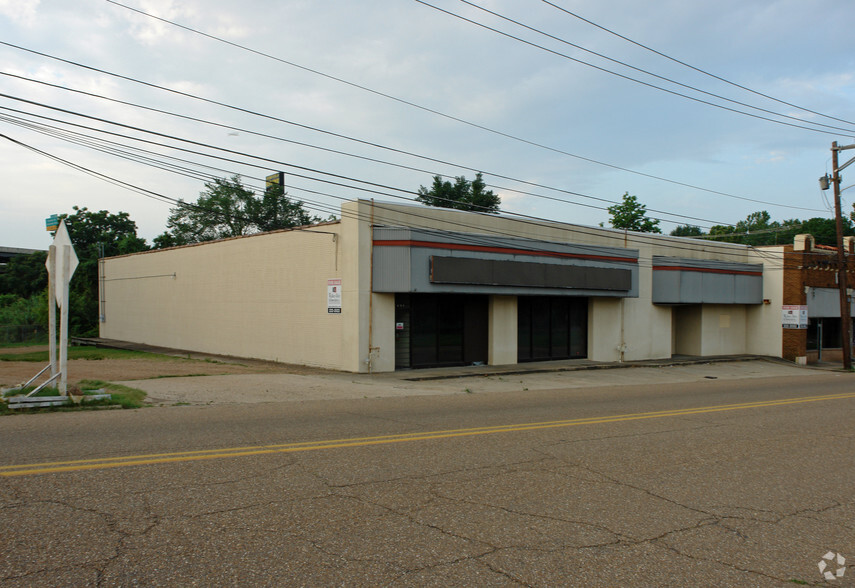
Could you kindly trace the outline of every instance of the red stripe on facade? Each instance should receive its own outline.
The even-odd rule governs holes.
[[[763,275],[762,271],[746,271],[711,268],[702,268],[682,266],[653,266],[653,271],[688,271],[708,273],[713,273],[737,275],[741,275],[762,276]]]
[[[460,244],[410,240],[374,240],[374,246],[394,246],[419,247],[484,252],[547,257],[582,259],[610,261],[638,264],[638,259],[612,256],[576,254],[548,251],[536,251],[504,247],[496,247]]]

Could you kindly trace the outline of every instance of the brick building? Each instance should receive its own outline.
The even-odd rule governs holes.
[[[821,360],[838,362],[842,361],[841,350],[841,326],[838,281],[838,261],[836,247],[816,245],[812,235],[797,235],[793,245],[783,246],[783,304],[807,307],[808,329],[783,328],[782,357],[789,360],[811,363]],[[850,317],[853,313],[852,294],[855,285],[855,237],[844,237],[844,249],[847,253],[847,284],[850,297]]]

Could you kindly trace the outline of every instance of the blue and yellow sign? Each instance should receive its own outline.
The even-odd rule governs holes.
[[[58,215],[55,214],[45,219],[46,227],[46,231],[50,232],[57,231],[59,224],[59,220]]]

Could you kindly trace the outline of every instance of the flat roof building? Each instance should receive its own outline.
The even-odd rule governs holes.
[[[102,263],[101,337],[173,348],[362,372],[485,363],[500,364],[570,358],[611,361],[739,354],[782,356],[783,248],[757,249],[748,246],[435,208],[358,200],[341,205],[341,221],[111,258]]]

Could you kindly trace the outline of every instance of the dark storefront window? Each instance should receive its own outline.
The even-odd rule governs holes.
[[[557,359],[582,358],[587,357],[587,298],[563,297],[518,297],[518,361],[537,361]]]
[[[487,361],[487,297],[475,295],[411,294],[398,294],[396,298],[396,368],[413,368],[464,365]]]
[[[810,318],[808,323],[807,336],[807,350],[817,350],[821,333],[822,349],[839,349],[842,347],[841,328],[841,319],[828,317],[826,318]]]

